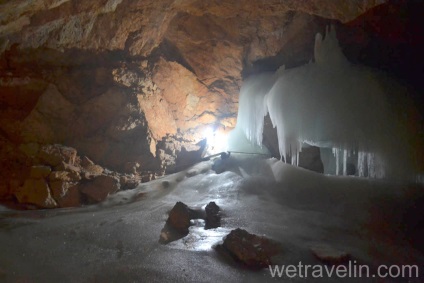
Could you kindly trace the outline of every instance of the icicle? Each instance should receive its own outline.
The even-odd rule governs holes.
[[[343,151],[343,175],[346,176],[347,174],[347,158],[348,152],[345,148]]]

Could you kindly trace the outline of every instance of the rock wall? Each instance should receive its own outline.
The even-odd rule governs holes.
[[[386,1],[378,0],[316,0],[308,1],[286,0],[257,1],[243,0],[239,1],[111,0],[90,0],[86,1],[68,0],[0,1],[0,133],[3,139],[17,147],[21,144],[35,143],[40,145],[58,143],[73,147],[104,167],[123,172],[155,172],[159,174],[172,171],[177,157],[200,149],[201,133],[206,126],[227,130],[234,126],[238,103],[238,92],[243,77],[263,70],[274,70],[283,64],[290,68],[307,62],[312,58],[314,35],[331,22],[338,21],[350,25],[354,19]],[[345,45],[364,46],[365,42],[344,40]],[[349,53],[358,59],[358,47]],[[357,25],[352,29],[361,30]]]

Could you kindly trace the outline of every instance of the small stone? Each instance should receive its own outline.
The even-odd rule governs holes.
[[[164,227],[161,232],[159,243],[166,244],[172,241],[174,241],[184,237],[189,233],[190,221],[192,217],[192,211],[188,206],[181,202],[177,202],[170,212],[166,223]]]
[[[349,261],[351,257],[348,253],[327,245],[317,245],[319,246],[315,246],[311,247],[311,251],[314,256],[321,261],[326,264],[333,265],[340,265],[345,264]]]
[[[269,239],[252,234],[249,233],[245,230],[239,228],[231,231],[224,239],[223,247],[227,251],[238,261],[244,264],[249,268],[258,269],[267,267],[272,264],[271,258],[276,255],[281,251],[279,244]]]
[[[220,227],[221,223],[220,222],[221,218],[220,213],[220,209],[218,205],[217,206],[215,202],[210,202],[205,208],[206,215],[205,224],[205,229],[210,229]]]

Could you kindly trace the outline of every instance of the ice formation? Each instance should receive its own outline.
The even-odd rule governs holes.
[[[248,78],[242,85],[241,91],[237,126],[235,132],[243,132],[248,140],[258,148],[262,146],[264,116],[269,114],[273,125],[277,130],[280,156],[290,155],[293,164],[297,165],[297,157],[304,143],[330,149],[335,157],[335,174],[346,175],[348,160],[354,160],[357,176],[384,177],[415,177],[412,148],[408,144],[409,138],[404,126],[400,122],[398,115],[387,97],[401,96],[396,91],[404,91],[400,85],[388,92],[390,81],[381,73],[366,67],[353,65],[344,56],[339,46],[334,27],[327,30],[324,40],[318,33],[315,40],[314,61],[301,67],[285,70],[283,66],[275,73],[266,73]]]

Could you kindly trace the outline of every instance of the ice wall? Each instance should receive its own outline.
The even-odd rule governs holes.
[[[275,73],[266,73],[246,79],[241,88],[237,128],[238,132],[243,131],[248,140],[261,147],[264,116],[269,113],[273,126],[277,128],[280,154],[283,156],[287,154],[291,155],[293,164],[297,164],[297,157],[302,148],[302,143],[306,143],[324,148],[332,148],[336,161],[336,174],[346,175],[347,160],[354,158],[357,175],[375,177],[411,177],[416,174],[413,159],[413,151],[408,142],[410,138],[404,126],[399,121],[397,114],[388,100],[388,96],[397,94],[388,94],[385,82],[389,80],[380,72],[364,67],[350,64],[343,54],[339,46],[334,27],[327,29],[324,40],[319,33],[315,38],[314,61],[304,66],[286,70],[282,68]]]

